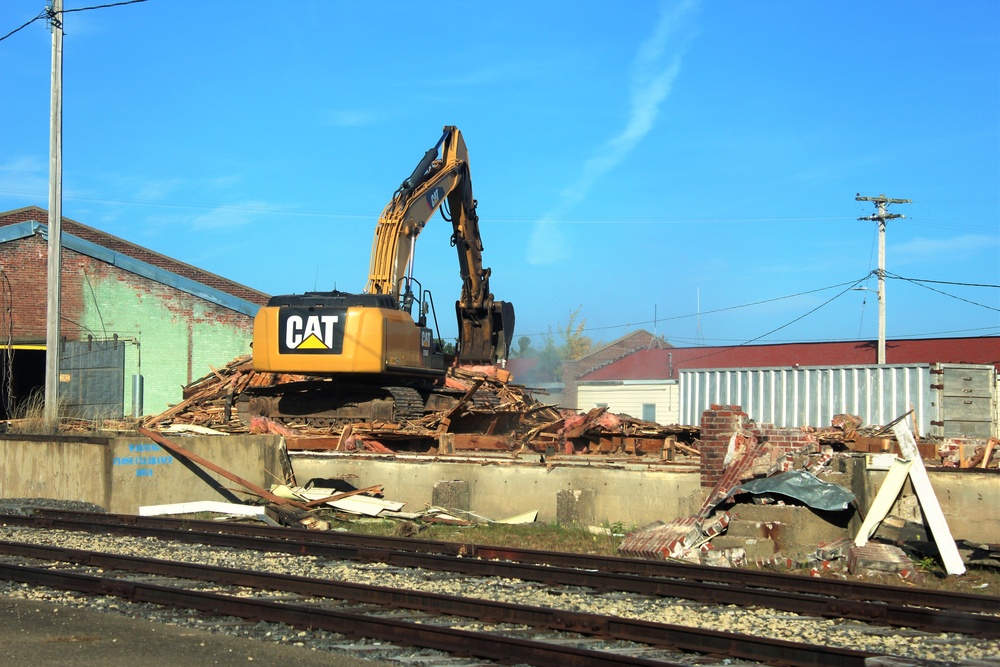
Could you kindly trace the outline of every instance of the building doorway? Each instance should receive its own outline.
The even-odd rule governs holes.
[[[36,407],[40,411],[43,405],[45,378],[45,345],[14,345],[0,349],[0,419],[5,420],[23,418]]]

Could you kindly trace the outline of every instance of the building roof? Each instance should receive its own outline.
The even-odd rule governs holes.
[[[876,341],[847,341],[840,342],[796,343],[744,346],[649,349],[638,350],[607,365],[578,377],[579,381],[676,379],[680,369],[737,368],[861,365],[876,363],[877,345]],[[886,360],[888,364],[949,363],[992,364],[1000,373],[1000,336],[899,340],[886,341]]]
[[[129,266],[119,262],[123,269],[135,271],[143,266],[158,268],[162,273],[153,272],[147,277],[219,303],[219,293],[233,297],[244,303],[233,309],[242,311],[251,310],[251,306],[264,306],[267,302],[269,295],[161,254],[67,218],[62,217],[62,229],[65,234],[83,242],[73,249],[96,257],[105,261],[114,256],[131,258],[136,264]],[[46,210],[36,206],[31,206],[0,213],[0,229],[24,223],[35,223],[47,233],[48,214]],[[94,246],[109,251],[114,255],[92,252]],[[222,302],[231,301],[221,297]],[[200,285],[208,289],[199,289]]]

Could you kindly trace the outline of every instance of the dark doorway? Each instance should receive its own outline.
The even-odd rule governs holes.
[[[25,417],[25,411],[30,410],[32,405],[36,405],[40,411],[43,404],[45,375],[45,349],[36,349],[40,346],[15,346],[9,350],[5,348],[0,351],[0,408],[0,419],[6,420]]]

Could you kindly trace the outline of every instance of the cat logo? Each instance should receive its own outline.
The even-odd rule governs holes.
[[[440,187],[436,187],[426,195],[428,204],[432,212],[436,208],[439,206],[444,195],[444,190]]]
[[[283,353],[341,353],[343,344],[343,313],[318,313],[305,309],[284,309],[279,320],[281,335],[278,349]]]

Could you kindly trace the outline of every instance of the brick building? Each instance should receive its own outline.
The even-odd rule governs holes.
[[[156,413],[181,399],[181,387],[250,350],[253,317],[269,296],[252,289],[66,218],[62,222],[61,318],[60,335],[63,341],[60,374],[60,397],[68,411],[91,416],[119,416],[132,414],[140,407],[133,404],[133,386],[142,387],[142,411],[146,414]],[[45,368],[48,240],[47,211],[36,206],[0,213],[0,340],[6,352],[1,371],[0,417],[8,418],[30,395],[44,387]]]

